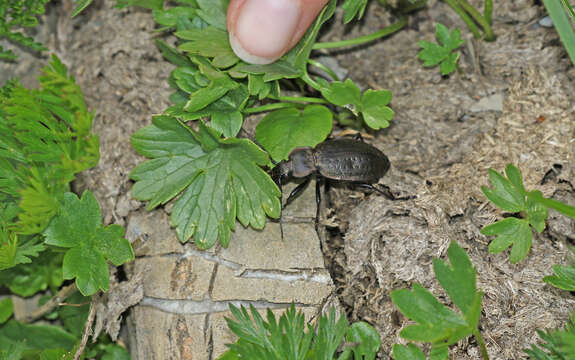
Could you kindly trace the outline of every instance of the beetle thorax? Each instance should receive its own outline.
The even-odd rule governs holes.
[[[300,178],[305,177],[313,173],[316,169],[313,153],[313,149],[309,148],[300,148],[294,150],[290,155],[289,166],[290,164],[291,176],[296,178]]]

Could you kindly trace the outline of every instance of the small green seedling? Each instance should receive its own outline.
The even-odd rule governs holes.
[[[305,323],[305,317],[301,311],[296,312],[293,303],[277,321],[273,311],[267,309],[266,321],[254,307],[250,305],[250,312],[242,306],[240,309],[232,305],[229,306],[235,320],[226,318],[230,330],[240,338],[235,343],[227,345],[230,350],[223,354],[219,359],[223,360],[242,359],[265,360],[296,359],[318,360],[327,359],[350,360],[373,360],[381,346],[381,342],[377,331],[370,325],[364,322],[357,322],[349,326],[345,316],[337,318],[333,306],[327,315],[321,315],[315,326]],[[341,347],[345,337],[346,342],[340,355],[336,357],[336,353]]]
[[[448,250],[448,256],[451,266],[439,259],[434,259],[433,263],[434,271],[439,282],[455,305],[460,310],[461,314],[455,312],[441,303],[427,290],[417,283],[413,283],[413,290],[404,289],[392,291],[391,296],[393,302],[405,316],[418,324],[410,325],[401,330],[400,336],[410,341],[431,342],[431,348],[430,357],[434,359],[448,359],[448,347],[468,336],[473,335],[479,344],[483,359],[488,359],[486,347],[478,328],[481,311],[481,302],[483,293],[476,288],[476,271],[465,251],[453,241]],[[413,359],[424,358],[413,344],[408,346],[394,346],[394,356],[398,359]]]
[[[437,23],[436,28],[436,36],[439,43],[434,43],[426,41],[419,41],[418,43],[423,49],[418,53],[418,58],[423,61],[425,67],[432,67],[439,64],[441,73],[443,75],[447,75],[455,71],[460,54],[454,51],[464,42],[460,35],[460,30],[457,28],[450,32],[448,28],[441,23]]]
[[[575,219],[575,207],[564,204],[556,200],[545,198],[540,191],[526,191],[523,185],[521,171],[512,164],[508,164],[505,171],[507,177],[490,168],[489,175],[493,188],[483,187],[481,188],[485,196],[495,205],[504,211],[521,215],[521,217],[507,217],[483,228],[481,234],[497,237],[489,244],[489,253],[499,253],[512,246],[510,257],[511,263],[517,263],[526,257],[532,244],[532,233],[530,226],[540,233],[545,229],[545,222],[548,216],[548,208],[552,208],[570,217]]]

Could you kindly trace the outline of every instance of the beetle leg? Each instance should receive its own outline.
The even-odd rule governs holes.
[[[383,190],[376,186],[372,184],[368,184],[362,183],[357,185],[359,186],[358,187],[365,190],[376,191],[383,195],[390,200],[395,200],[395,197],[387,187],[386,188],[385,186]]]
[[[305,178],[305,181],[298,185],[297,187],[292,190],[287,199],[286,202],[282,207],[282,209],[283,209],[294,200],[297,195],[308,185],[311,180],[311,175],[310,175]]]
[[[359,140],[357,141],[365,142],[363,136],[362,137],[361,132],[357,132],[353,137],[354,140]]]

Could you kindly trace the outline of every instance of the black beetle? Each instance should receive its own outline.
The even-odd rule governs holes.
[[[383,177],[390,167],[390,162],[386,155],[376,148],[358,139],[335,139],[322,142],[315,147],[298,148],[292,151],[288,160],[279,163],[272,169],[272,177],[279,186],[281,191],[282,184],[290,178],[307,178],[291,192],[282,208],[288,205],[309,183],[313,175],[317,176],[316,187],[316,200],[317,206],[315,224],[316,232],[318,228],[318,224],[321,201],[320,185],[323,179],[351,182],[368,189],[377,191],[387,196],[385,192],[373,186]]]

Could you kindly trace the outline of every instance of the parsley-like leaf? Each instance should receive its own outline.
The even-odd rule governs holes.
[[[256,128],[256,139],[270,154],[273,160],[277,162],[288,158],[291,151],[298,147],[313,147],[327,138],[332,129],[332,114],[326,107],[318,105],[307,106],[302,112],[294,108],[281,109],[267,114],[260,122]]]
[[[31,261],[30,257],[36,257],[40,252],[44,251],[45,247],[37,237],[32,237],[23,242],[19,241],[17,233],[10,233],[4,229],[0,229],[0,270],[3,270],[19,264],[23,264],[30,263]]]
[[[446,75],[454,71],[459,57],[459,53],[453,53],[464,41],[461,39],[460,32],[457,28],[450,32],[448,28],[441,23],[437,23],[436,28],[436,36],[439,43],[434,43],[426,41],[418,41],[419,46],[423,48],[418,54],[418,58],[423,61],[425,67],[431,67],[440,64],[441,75]]]
[[[204,29],[192,29],[176,32],[175,35],[180,38],[188,41],[181,44],[178,48],[183,51],[196,55],[200,55],[206,57],[213,58],[212,65],[218,68],[227,68],[237,63],[239,59],[232,50],[229,43],[228,34],[226,31],[213,27],[208,27]]]
[[[131,192],[135,198],[150,201],[147,208],[152,209],[159,205],[164,204],[179,194],[182,195],[176,200],[171,216],[171,221],[181,242],[185,242],[193,236],[196,243],[202,249],[211,248],[219,238],[224,247],[228,244],[231,230],[233,230],[236,216],[242,225],[260,229],[264,227],[266,215],[277,218],[280,211],[279,190],[269,176],[259,167],[269,163],[269,156],[248,139],[219,139],[215,133],[201,122],[199,132],[195,132],[175,118],[164,116],[158,116],[153,118],[153,125],[140,130],[132,135],[132,144],[137,151],[152,159],[137,166],[131,173],[131,178],[137,181]]]
[[[543,278],[543,281],[552,285],[558,288],[569,291],[575,291],[575,260],[568,266],[553,265],[553,271],[555,275],[551,276],[547,276]],[[571,248],[572,251],[575,252],[575,248]]]
[[[538,360],[571,360],[575,358],[575,313],[573,313],[570,320],[564,329],[560,329],[543,331],[537,330],[538,334],[545,343],[538,345],[531,345],[531,349],[526,349],[525,352],[532,358]]]
[[[393,347],[393,355],[395,360],[426,360],[425,355],[421,349],[415,345],[411,343],[407,345],[395,344]]]
[[[481,306],[482,292],[476,289],[476,272],[464,250],[459,247],[456,243],[452,242],[448,250],[448,256],[451,266],[440,260],[434,260],[434,269],[436,276],[440,283],[454,303],[462,311],[460,315],[443,305],[428,291],[417,283],[413,283],[413,291],[405,289],[393,291],[391,297],[393,302],[405,316],[419,324],[406,326],[399,334],[409,340],[416,341],[431,342],[432,353],[439,358],[447,357],[447,347],[470,335],[480,336],[478,328]]]
[[[34,27],[38,24],[37,16],[41,15],[46,11],[44,6],[50,0],[11,0],[9,1],[0,1],[0,39],[4,38],[10,41],[31,49],[35,51],[43,51],[48,50],[41,44],[36,42],[30,37],[28,37],[16,31],[24,27]],[[0,60],[6,60],[10,61],[14,60],[18,57],[10,50],[4,50],[0,45]]]
[[[105,228],[102,224],[102,215],[97,201],[91,192],[85,191],[80,199],[73,193],[65,193],[62,206],[59,211],[44,232],[46,244],[62,247],[69,249],[63,259],[63,278],[68,279],[76,278],[76,284],[81,293],[86,296],[94,294],[99,290],[107,291],[109,285],[109,274],[106,259],[110,260],[114,265],[118,266],[134,258],[133,250],[129,242],[123,238],[124,230],[120,225],[110,225]]]
[[[63,280],[62,273],[62,265],[63,253],[47,250],[41,253],[30,263],[17,265],[13,267],[0,271],[0,285],[4,285],[13,293],[20,296],[25,297],[31,296],[39,291],[43,291],[49,288],[52,292],[57,292],[58,287],[62,284]]]
[[[489,245],[489,252],[494,253],[502,252],[512,245],[513,245],[510,256],[510,260],[512,263],[516,263],[522,260],[528,254],[532,241],[532,233],[527,220],[511,217],[499,221],[483,228],[480,232],[484,235],[491,236],[493,235],[498,236]]]

